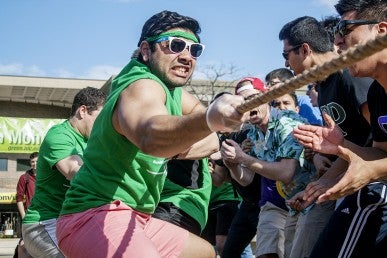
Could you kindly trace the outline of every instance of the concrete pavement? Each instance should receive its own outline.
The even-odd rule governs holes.
[[[14,253],[15,248],[19,240],[19,238],[0,238],[0,258],[12,258]]]

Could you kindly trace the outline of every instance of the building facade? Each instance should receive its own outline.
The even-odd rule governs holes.
[[[16,203],[16,186],[19,178],[25,171],[29,169],[29,155],[34,151],[38,151],[40,142],[44,136],[45,131],[51,126],[69,117],[73,99],[76,93],[81,89],[89,86],[101,89],[106,84],[107,80],[94,80],[51,78],[16,76],[2,76],[0,78],[0,236],[7,237],[20,236],[20,217],[17,210]]]

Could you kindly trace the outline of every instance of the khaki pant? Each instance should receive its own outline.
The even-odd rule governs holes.
[[[281,258],[285,257],[284,256],[285,234],[284,233],[288,212],[283,209],[278,207],[270,202],[266,202],[261,208],[258,221],[256,241],[256,257],[266,254],[275,253]]]
[[[320,234],[329,220],[334,211],[335,205],[335,201],[328,201],[321,204],[316,204],[305,214],[300,214],[296,227],[296,231],[294,235],[292,250],[290,254],[290,258],[310,257],[309,256]]]

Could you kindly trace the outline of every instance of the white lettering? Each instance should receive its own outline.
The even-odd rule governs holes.
[[[25,133],[22,131],[10,131],[10,144],[25,144],[30,145],[41,144],[42,140],[42,136],[40,135],[33,135]]]

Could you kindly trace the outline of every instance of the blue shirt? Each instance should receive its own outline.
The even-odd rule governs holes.
[[[317,107],[313,107],[313,105],[311,104],[309,96],[305,95],[297,95],[298,102],[299,108],[299,115],[304,118],[308,119],[309,124],[322,126],[322,118],[320,109]]]

